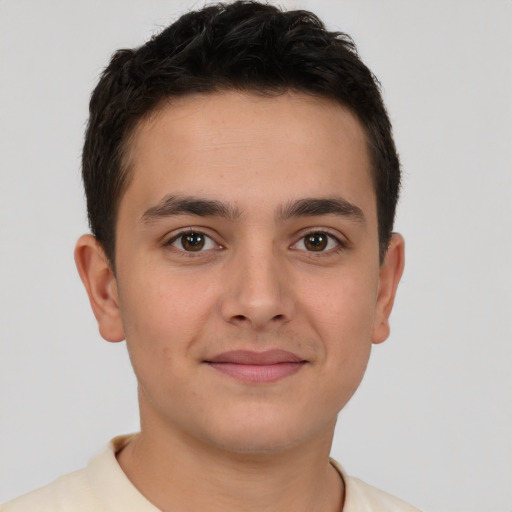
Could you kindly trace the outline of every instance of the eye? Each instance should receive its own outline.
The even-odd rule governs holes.
[[[325,232],[318,231],[309,233],[301,238],[299,241],[292,246],[293,249],[304,250],[311,252],[325,252],[342,247],[341,242],[335,237]]]
[[[212,238],[201,232],[197,231],[190,231],[188,232],[183,232],[169,240],[166,245],[169,245],[179,250],[189,252],[199,252],[217,248],[219,246]]]

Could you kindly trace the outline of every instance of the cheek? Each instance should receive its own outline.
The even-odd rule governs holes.
[[[318,276],[308,279],[297,296],[302,304],[305,314],[309,316],[310,322],[320,331],[324,334],[323,339],[329,339],[333,337],[347,343],[370,340],[374,320],[377,294],[378,280],[377,273],[368,269],[364,272],[357,272],[347,268],[318,278]]]
[[[310,292],[307,296],[305,287],[302,297],[308,297],[302,304],[302,310],[321,341],[321,355],[325,370],[331,377],[332,386],[324,390],[326,400],[341,401],[341,407],[348,400],[359,384],[364,374],[370,354],[372,343],[372,334],[375,312],[377,279],[371,272],[363,273],[359,272],[349,273],[341,273],[330,278],[323,288],[316,287],[317,293],[311,293],[312,287],[308,285]]]
[[[128,348],[134,365],[145,364],[164,368],[175,363],[190,351],[205,325],[212,316],[212,311],[215,307],[214,287],[200,279],[192,279],[185,274],[174,274],[164,271],[159,273],[148,268],[146,272],[138,272],[138,279],[134,276],[120,292],[120,298],[123,324],[125,331]]]

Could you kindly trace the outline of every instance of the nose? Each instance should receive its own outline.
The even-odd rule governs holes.
[[[287,277],[285,266],[274,253],[271,247],[266,250],[250,251],[242,251],[231,261],[226,273],[224,288],[226,293],[223,297],[221,308],[223,318],[227,322],[240,326],[245,326],[261,331],[288,323],[293,316],[294,306],[290,281]]]

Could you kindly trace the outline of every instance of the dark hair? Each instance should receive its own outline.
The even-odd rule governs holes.
[[[378,81],[359,58],[352,38],[340,32],[329,32],[314,14],[301,10],[284,12],[277,7],[253,1],[238,1],[231,4],[217,4],[184,15],[141,47],[116,51],[91,96],[90,112],[82,158],[82,170],[91,230],[103,247],[111,265],[115,265],[115,225],[119,202],[131,176],[123,159],[130,135],[138,123],[153,112],[166,98],[228,90],[254,91],[266,94],[277,94],[290,90],[303,92],[331,99],[352,110],[361,122],[366,132],[377,202],[380,258],[385,255],[392,231],[400,183],[400,166],[391,131],[391,126],[380,94]]]

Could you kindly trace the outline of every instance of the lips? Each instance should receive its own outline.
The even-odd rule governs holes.
[[[241,350],[220,353],[213,358],[203,361],[212,368],[218,371],[241,381],[251,383],[265,383],[274,382],[297,373],[308,362],[297,355],[287,351],[281,350],[270,350],[263,352],[257,352]]]

